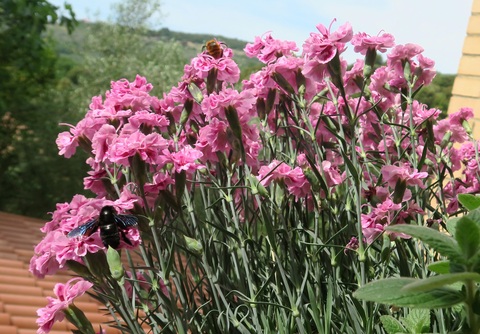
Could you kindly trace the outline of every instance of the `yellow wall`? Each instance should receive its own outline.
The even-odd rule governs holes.
[[[473,0],[472,10],[467,29],[467,33],[465,38],[460,62],[456,79],[455,79],[448,111],[450,113],[456,112],[460,107],[471,107],[474,111],[474,117],[473,126],[475,139],[480,139],[480,0]]]

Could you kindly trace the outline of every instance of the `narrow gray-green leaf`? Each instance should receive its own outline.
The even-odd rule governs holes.
[[[460,291],[448,288],[439,288],[423,292],[416,292],[406,291],[402,289],[406,285],[414,283],[418,279],[408,278],[390,278],[372,282],[360,288],[354,292],[353,296],[358,299],[403,307],[427,308],[429,309],[450,307],[463,301],[464,297]]]
[[[418,239],[427,244],[436,251],[445,256],[451,259],[460,260],[461,258],[461,250],[456,240],[444,233],[426,227],[414,225],[401,224],[387,227],[386,230],[392,232],[404,233]]]
[[[472,280],[480,283],[480,274],[472,272],[462,272],[460,273],[453,273],[434,276],[419,280],[417,280],[403,287],[403,291],[416,292],[420,292],[432,290],[444,286],[453,284],[457,282],[464,282],[467,280]]]

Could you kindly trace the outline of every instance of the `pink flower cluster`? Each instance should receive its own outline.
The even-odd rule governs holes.
[[[51,220],[44,227],[45,238],[36,248],[29,268],[37,277],[52,274],[70,260],[81,261],[86,252],[96,252],[104,248],[97,234],[83,239],[71,239],[66,236],[69,231],[95,217],[102,206],[111,204],[120,212],[135,209],[145,213],[154,211],[160,197],[168,193],[174,198],[183,181],[189,191],[197,184],[191,180],[209,181],[209,177],[223,174],[219,167],[234,173],[236,166],[246,167],[264,187],[282,189],[288,199],[304,204],[307,210],[322,210],[322,201],[340,201],[351,193],[352,179],[357,178],[362,190],[361,221],[365,240],[370,243],[380,236],[387,225],[409,223],[429,213],[415,201],[428,191],[445,194],[449,214],[457,210],[456,194],[480,192],[478,157],[478,144],[473,142],[466,122],[473,116],[472,109],[464,108],[443,120],[439,119],[440,111],[416,101],[405,106],[401,95],[408,89],[430,84],[435,74],[434,62],[422,55],[422,47],[413,44],[395,45],[393,36],[385,32],[375,37],[363,33],[354,34],[349,22],[334,31],[320,24],[306,40],[300,56],[294,54],[298,50],[294,42],[276,40],[269,33],[247,45],[245,51],[248,56],[257,58],[266,65],[237,86],[240,74],[231,49],[220,43],[222,50],[218,57],[203,51],[185,67],[181,82],[160,98],[150,95],[152,87],[144,77],[137,76],[132,83],[124,79],[112,83],[103,100],[101,96],[93,98],[85,118],[58,136],[57,143],[61,155],[69,158],[80,147],[89,153],[88,163],[91,169],[83,184],[98,196],[94,199],[77,196],[69,203],[59,204]],[[349,70],[341,56],[350,42],[365,59],[356,61]],[[386,54],[386,64],[365,71],[378,51]],[[136,228],[128,235],[135,247],[140,239]],[[236,199],[244,195],[243,189],[235,193]],[[348,246],[354,250],[358,237]],[[231,178],[242,182],[239,174]]]
[[[53,215],[52,220],[46,223],[41,230],[46,234],[42,241],[36,245],[34,251],[35,253],[30,262],[30,271],[38,277],[42,277],[55,274],[59,269],[64,268],[68,260],[83,262],[82,258],[88,253],[95,253],[105,248],[100,237],[99,233],[95,233],[90,236],[86,237],[71,238],[67,237],[68,232],[79,226],[84,224],[89,221],[98,217],[98,213],[103,206],[110,205],[115,207],[118,212],[122,212],[133,208],[136,199],[123,196],[114,201],[100,198],[96,199],[90,199],[80,195],[76,195],[70,203],[57,204],[57,208]],[[122,241],[120,246],[126,248],[132,248],[138,246],[141,240],[137,229],[133,228],[128,230],[126,235],[132,244],[131,246]]]
[[[434,76],[433,61],[423,56],[421,47],[413,44],[395,45],[393,36],[387,33],[371,36],[365,33],[354,33],[350,24],[345,23],[335,31],[320,24],[303,45],[302,57],[298,57],[296,43],[277,40],[269,33],[247,45],[245,51],[248,56],[257,58],[266,65],[245,81],[240,92],[232,86],[239,79],[239,70],[232,58],[234,52],[223,44],[221,57],[213,57],[206,51],[201,53],[186,66],[182,81],[161,99],[150,95],[152,86],[140,75],[131,83],[125,80],[114,81],[103,102],[101,97],[94,97],[85,118],[67,132],[61,133],[57,141],[61,154],[70,157],[79,145],[92,155],[87,161],[93,169],[85,180],[85,187],[95,192],[101,201],[118,199],[116,205],[122,209],[131,209],[134,203],[141,207],[154,205],[158,192],[174,188],[175,174],[186,173],[190,177],[199,169],[209,169],[214,176],[217,162],[247,164],[266,188],[273,182],[280,184],[298,200],[312,201],[315,193],[312,187],[320,191],[320,199],[336,192],[346,179],[345,157],[340,154],[335,132],[348,128],[353,116],[358,114],[357,153],[363,157],[363,173],[369,194],[365,193],[364,214],[364,230],[369,241],[386,225],[410,220],[415,212],[424,212],[411,201],[413,188],[424,189],[433,176],[432,168],[442,169],[446,163],[454,171],[466,165],[465,179],[447,183],[444,190],[449,202],[449,213],[458,208],[455,197],[459,192],[478,192],[478,166],[469,158],[474,150],[464,123],[473,115],[471,109],[465,108],[443,120],[438,119],[440,112],[415,101],[406,109],[401,107],[400,90],[411,84],[416,87],[430,83]],[[57,262],[61,267],[67,259],[78,259],[87,251],[96,251],[99,242],[77,247],[73,253],[58,250],[55,246],[43,246],[46,242],[39,245],[32,269],[40,275],[54,272]],[[350,71],[340,56],[350,41],[356,52],[367,56],[373,52],[387,52],[387,63],[375,69],[367,80],[369,96],[357,97],[361,90],[358,80],[363,78],[364,61],[358,60]],[[298,158],[289,162],[276,158],[260,162],[257,157],[264,152],[262,141],[266,134],[290,139],[296,147]],[[50,244],[69,248],[74,241],[64,238],[67,231],[93,216],[95,209],[77,216],[56,218],[47,225],[57,224],[57,232],[47,236]],[[326,147],[322,156],[317,156],[308,164],[304,154],[311,155],[301,136],[300,128],[307,132],[315,129],[313,135],[317,145]],[[291,94],[301,94],[308,107],[302,114],[288,102]],[[423,164],[420,172],[404,157],[415,152],[418,158],[423,156],[433,164]],[[112,183],[126,185],[116,193],[104,186],[104,178],[110,178]],[[324,189],[312,184],[319,174],[329,189]],[[142,184],[124,171],[129,168],[134,177],[149,172]],[[133,160],[143,162],[142,171],[134,171]],[[451,148],[450,142],[466,143],[461,149]],[[395,187],[400,180],[405,184],[402,193]],[[412,143],[410,133],[413,125],[417,142]],[[344,132],[346,142],[353,140],[352,133]],[[227,109],[235,114],[234,118],[227,116]],[[438,165],[438,154],[445,156]],[[258,116],[263,123],[253,122]],[[131,201],[124,206],[121,199]],[[127,188],[129,179],[134,185]],[[54,218],[63,210],[57,209]],[[383,183],[377,185],[380,175]],[[335,56],[339,62],[333,65]],[[323,93],[323,101],[317,98]]]

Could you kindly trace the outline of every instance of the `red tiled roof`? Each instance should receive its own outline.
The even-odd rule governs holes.
[[[47,303],[46,296],[53,296],[53,288],[56,283],[65,283],[73,275],[67,271],[62,271],[53,276],[48,276],[43,279],[36,278],[29,271],[29,263],[32,256],[34,247],[45,236],[39,229],[46,223],[42,220],[6,213],[0,212],[0,334],[36,334],[38,327],[36,323],[37,316],[35,311],[39,308],[45,307]],[[99,330],[99,325],[112,319],[105,315],[105,311],[97,301],[88,295],[84,295],[75,301],[75,305],[81,309],[92,323],[95,330]],[[54,325],[50,334],[65,334],[76,328],[65,320]],[[107,330],[107,334],[120,332],[102,324],[102,328]]]

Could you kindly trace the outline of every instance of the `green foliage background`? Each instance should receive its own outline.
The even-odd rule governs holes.
[[[225,37],[174,32],[166,28],[155,30],[148,29],[148,18],[155,13],[148,11],[159,9],[159,0],[130,0],[128,6],[146,6],[147,11],[134,11],[126,5],[115,7],[115,22],[103,23],[77,23],[71,9],[68,5],[62,10],[67,16],[59,16],[60,9],[43,0],[1,0],[0,5],[0,110],[0,210],[36,217],[47,218],[47,212],[54,211],[55,203],[69,200],[74,194],[83,192],[83,176],[86,172],[85,155],[78,154],[68,160],[58,156],[55,140],[59,132],[68,131],[68,127],[58,123],[76,123],[88,109],[91,97],[105,92],[111,81],[123,78],[133,80],[136,74],[144,75],[155,87],[153,94],[158,95],[175,85],[182,74],[183,67],[191,57],[200,52],[205,41],[214,37],[226,43],[235,53],[235,58],[241,69],[243,79],[260,67],[258,61],[247,58],[241,51],[247,42]],[[447,110],[454,76],[438,74],[433,83],[421,92],[418,99],[431,107]],[[139,19],[132,20],[132,12],[136,12]],[[120,22],[134,22],[127,26]]]

